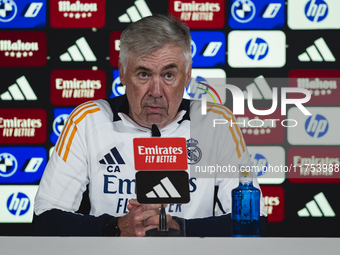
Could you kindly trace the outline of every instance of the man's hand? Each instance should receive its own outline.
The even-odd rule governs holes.
[[[161,205],[157,204],[152,204],[142,205],[138,203],[136,199],[130,199],[127,208],[130,212],[119,220],[127,216],[131,213],[131,217],[133,213],[133,224],[129,223],[134,227],[135,232],[133,236],[145,236],[145,231],[159,227],[159,216]],[[180,230],[179,226],[176,221],[172,219],[171,215],[167,214],[166,216],[168,228],[172,228]],[[122,230],[121,228],[121,233],[123,233]]]
[[[142,210],[142,208],[140,207],[133,207],[129,208],[128,206],[129,212],[124,216],[119,218],[117,223],[121,233],[120,232],[120,236],[136,236],[137,230],[136,232],[136,228],[138,229],[142,227],[143,227],[143,221],[141,221],[139,222],[134,220],[134,219],[137,213],[139,215]]]

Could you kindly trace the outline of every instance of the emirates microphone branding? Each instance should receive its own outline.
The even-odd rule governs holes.
[[[120,50],[120,37],[122,33],[121,31],[115,31],[110,34],[110,62],[112,66],[117,67],[118,67],[119,54]]]
[[[45,142],[46,138],[46,113],[44,109],[0,109],[0,144],[41,144]]]
[[[185,138],[135,138],[133,141],[134,147],[135,170],[187,170],[187,157],[186,142]]]
[[[268,217],[268,222],[279,222],[283,221],[284,217],[284,191],[282,187],[276,186],[261,186],[261,190],[263,195],[263,198]]]
[[[92,100],[102,99],[106,97],[106,73],[102,70],[54,70],[51,74],[51,100],[52,104],[60,106],[78,105],[87,101]]]
[[[52,27],[59,28],[84,28],[103,27],[105,24],[105,0],[71,0],[67,1],[59,0],[51,0],[50,3],[51,19],[51,23]]]
[[[285,120],[280,114],[280,109],[279,109],[270,115],[264,116],[257,116],[249,111],[249,109],[245,109],[245,115],[239,116],[235,116],[236,123],[240,129],[247,144],[281,144],[284,140],[284,127],[281,122]]]
[[[223,28],[225,21],[225,0],[196,1],[182,0],[169,0],[169,13],[177,17],[182,21],[186,23],[190,28]]]
[[[305,104],[320,105],[339,105],[340,90],[339,86],[340,82],[340,70],[294,70],[289,73],[289,87],[295,87],[307,89],[311,92],[311,99]],[[298,98],[298,95],[292,93],[288,95],[291,98]]]
[[[340,148],[326,147],[294,147],[289,150],[288,155],[288,163],[294,165],[294,171],[289,171],[288,176],[289,180],[294,183],[340,183]]]
[[[41,66],[45,65],[46,61],[46,34],[43,32],[0,32],[0,66],[6,67],[23,66]]]

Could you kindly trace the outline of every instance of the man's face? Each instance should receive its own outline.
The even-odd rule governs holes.
[[[155,51],[148,55],[143,57],[138,57],[129,51],[127,67],[124,75],[122,64],[119,64],[120,76],[121,81],[126,87],[126,92],[129,103],[129,116],[138,124],[145,127],[151,128],[152,124],[156,124],[160,129],[171,123],[175,118],[184,93],[184,89],[189,83],[191,75],[191,65],[187,73],[185,72],[186,60],[183,54],[182,48],[175,46],[169,44],[160,49]]]

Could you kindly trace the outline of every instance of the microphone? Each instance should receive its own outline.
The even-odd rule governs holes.
[[[160,131],[157,126],[156,124],[152,124],[152,137],[161,137],[161,135]]]
[[[167,227],[166,214],[165,209],[163,204],[161,204],[161,207],[159,217],[159,231],[156,230],[158,229],[153,229],[159,234],[156,234],[156,236],[161,235],[166,235],[167,231]],[[161,133],[156,124],[152,124],[152,137],[161,137]],[[150,231],[149,233],[151,233]]]

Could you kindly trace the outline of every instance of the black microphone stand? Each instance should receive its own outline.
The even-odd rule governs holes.
[[[167,224],[165,208],[163,204],[161,204],[161,206],[159,218],[159,229],[155,228],[147,231],[146,232],[145,236],[155,236],[153,237],[160,236],[181,236],[181,231],[176,229],[170,228],[167,231]],[[157,126],[158,125],[153,124],[152,127],[152,137],[161,137],[161,134]]]

